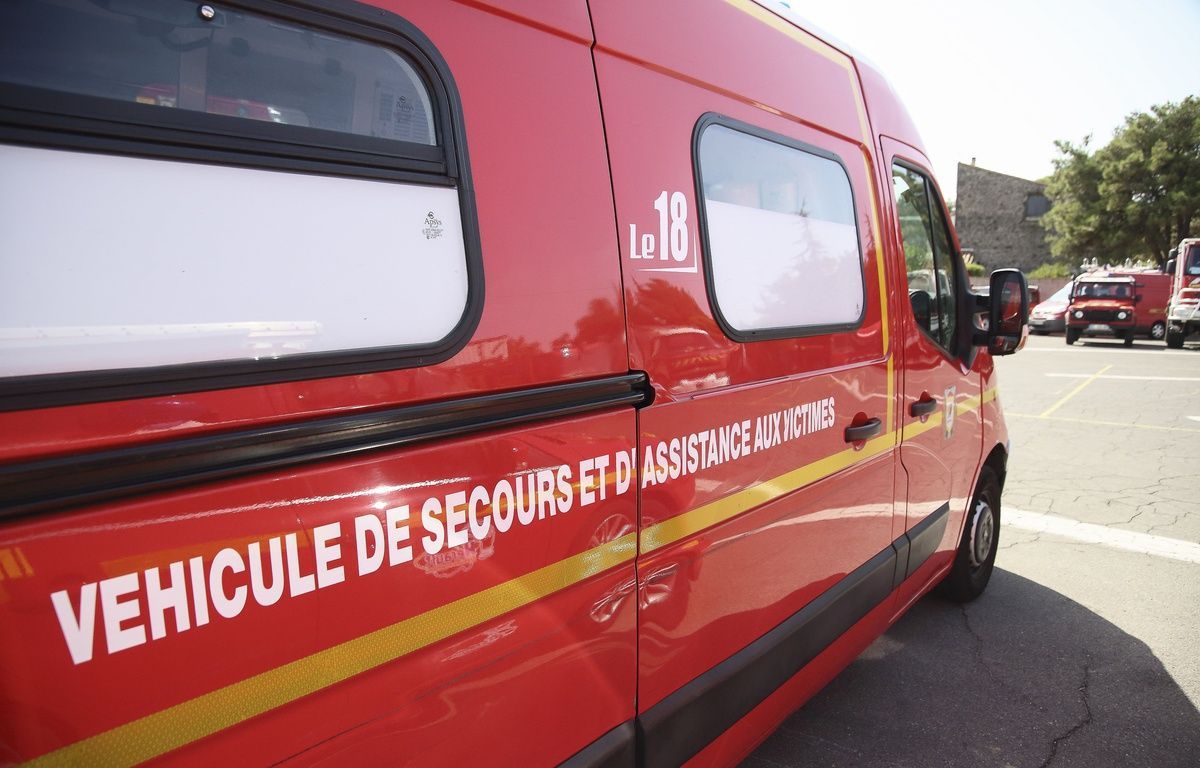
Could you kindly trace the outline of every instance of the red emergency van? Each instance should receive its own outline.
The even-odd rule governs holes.
[[[1104,334],[1123,339],[1126,346],[1132,346],[1135,336],[1143,335],[1154,340],[1163,340],[1167,331],[1167,307],[1171,294],[1171,277],[1159,270],[1099,270],[1081,275],[1073,281],[1065,318],[1066,322],[1065,339],[1067,344],[1073,344],[1084,334]]]
[[[996,272],[988,300],[971,295],[953,228],[915,128],[881,74],[773,8],[746,0],[376,1],[31,0],[0,4],[0,644],[0,762],[37,765],[222,764],[361,765],[657,765],[734,763],[936,584],[961,601],[981,594],[994,566],[1008,445],[992,359],[1023,344],[1028,310],[1021,273]]]

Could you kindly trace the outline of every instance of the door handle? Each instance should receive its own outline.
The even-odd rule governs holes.
[[[844,436],[845,442],[850,443],[863,441],[881,434],[883,425],[879,418],[872,418],[863,423],[845,428]]]
[[[932,398],[919,400],[913,403],[910,407],[910,415],[916,418],[924,418],[935,412],[938,406],[936,399]]]

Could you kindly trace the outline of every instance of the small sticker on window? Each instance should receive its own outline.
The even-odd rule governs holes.
[[[432,239],[436,239],[442,236],[444,230],[441,220],[435,216],[434,212],[429,212],[426,217],[422,231],[427,240]]]

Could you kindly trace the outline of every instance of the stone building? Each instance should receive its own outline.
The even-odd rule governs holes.
[[[960,163],[957,169],[957,197],[955,209],[955,224],[962,248],[974,254],[974,260],[982,264],[989,270],[1015,266],[1027,272],[1052,260],[1040,218],[1049,210],[1050,204],[1044,193],[1044,184]]]

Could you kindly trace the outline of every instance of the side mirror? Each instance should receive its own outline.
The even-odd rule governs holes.
[[[917,323],[928,331],[931,331],[932,303],[932,298],[928,292],[919,290],[910,291],[909,297],[914,317]]]
[[[1013,354],[1023,347],[1028,335],[1029,308],[1026,278],[1018,269],[1001,269],[992,273],[990,280],[990,292],[991,302],[986,340],[988,349],[993,356]]]
[[[1136,295],[1133,300],[1135,304],[1139,303],[1142,301],[1143,297],[1142,295]]]
[[[1166,262],[1165,269],[1166,274],[1170,275],[1174,275],[1176,270],[1176,258],[1171,258]],[[1172,254],[1176,254],[1174,250],[1172,250]]]

